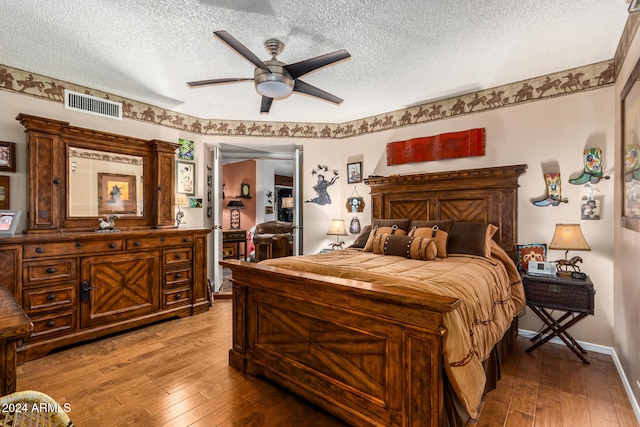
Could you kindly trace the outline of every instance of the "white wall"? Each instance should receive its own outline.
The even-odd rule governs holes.
[[[292,138],[272,138],[199,135],[134,120],[116,121],[64,110],[61,104],[0,90],[0,140],[18,143],[18,172],[11,175],[12,209],[26,209],[26,150],[23,127],[14,119],[19,112],[68,121],[73,125],[143,138],[154,138],[170,141],[185,138],[195,140],[198,175],[196,195],[206,200],[206,167],[205,144],[213,145],[223,142],[259,144],[295,144],[304,146],[303,191],[305,201],[316,196],[313,187],[316,181],[311,172],[319,163],[340,170],[341,180],[329,189],[333,204],[322,206],[311,203],[302,203],[304,219],[304,253],[316,253],[336,238],[325,235],[331,219],[342,218],[349,221],[353,215],[345,207],[346,199],[355,191],[353,184],[347,184],[346,164],[356,159],[363,162],[363,176],[452,170],[524,163],[529,165],[528,172],[520,180],[519,205],[519,240],[523,243],[549,243],[556,223],[563,222],[581,223],[586,238],[593,250],[582,254],[584,261],[583,270],[591,276],[596,287],[596,313],[571,329],[577,339],[607,346],[614,345],[613,329],[613,179],[598,184],[602,198],[602,219],[598,221],[580,221],[580,199],[584,194],[584,188],[566,183],[569,177],[583,170],[582,153],[585,147],[598,147],[602,149],[605,169],[611,169],[614,162],[614,89],[610,87],[572,95],[418,125],[339,140]],[[437,161],[386,167],[385,146],[387,142],[468,129],[485,126],[487,136],[486,155],[481,157]],[[563,194],[570,202],[557,207],[537,208],[530,201],[546,193],[541,167],[548,162],[557,162],[562,176]],[[187,212],[189,226],[210,226],[212,221],[206,218],[206,209],[192,209]],[[370,222],[369,190],[363,183],[355,185],[366,202],[365,211],[359,215],[363,226]],[[532,314],[527,313],[522,320],[521,327],[534,330],[541,324]],[[558,252],[549,254],[552,260],[564,255]],[[350,243],[356,236],[349,236],[345,240]]]

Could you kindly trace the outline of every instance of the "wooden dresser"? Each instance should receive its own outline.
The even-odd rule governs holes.
[[[138,231],[126,231],[110,233],[76,232],[53,234],[21,235],[0,240],[0,283],[6,286],[34,324],[32,335],[25,342],[24,351],[25,361],[44,356],[53,349],[172,317],[191,315],[208,310],[206,263],[206,239],[209,229],[149,229]]]

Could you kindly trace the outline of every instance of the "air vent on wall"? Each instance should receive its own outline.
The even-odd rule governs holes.
[[[68,109],[118,120],[122,120],[122,103],[108,100],[68,90],[65,90],[65,109]]]

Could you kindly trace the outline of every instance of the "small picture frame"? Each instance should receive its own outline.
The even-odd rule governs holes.
[[[273,206],[265,206],[265,214],[270,215],[268,214],[273,214],[274,211]]]
[[[20,210],[0,210],[0,237],[7,237],[14,236],[19,220],[21,212]]]
[[[125,215],[130,214],[135,215],[137,212],[136,179],[136,175],[117,174],[98,172],[98,215],[121,214]]]
[[[191,197],[193,198],[189,198],[189,207],[192,208],[201,208],[203,207],[203,203],[202,198],[195,198]]]
[[[351,184],[358,183],[362,182],[362,175],[361,170],[362,166],[362,162],[356,162],[352,163],[347,163],[347,175],[348,183]]]
[[[0,176],[0,209],[10,209],[10,176]]]
[[[194,160],[194,142],[191,140],[183,139],[179,138],[178,141],[179,142],[178,157],[179,159],[188,160]]]
[[[581,220],[600,220],[601,215],[600,210],[600,204],[597,198],[592,199],[583,199],[581,205]]]
[[[4,142],[0,141],[0,171],[11,172],[16,172],[16,147],[15,143],[9,142]]]
[[[195,196],[195,163],[191,162],[182,161],[178,160],[176,163],[176,190],[175,190],[177,194],[183,194],[189,196]]]

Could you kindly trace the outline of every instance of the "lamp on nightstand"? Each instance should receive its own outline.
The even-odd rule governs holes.
[[[344,244],[344,241],[339,241],[339,236],[346,236],[349,234],[346,232],[344,220],[340,219],[332,219],[327,235],[336,235],[336,243],[331,243],[332,249],[341,249]]]
[[[571,276],[571,272],[568,267],[572,267],[574,271],[581,271],[577,263],[582,262],[582,258],[578,256],[567,259],[568,250],[581,251],[590,251],[591,249],[584,237],[579,224],[557,224],[555,230],[549,249],[565,250],[565,259],[560,259],[555,261],[558,268],[558,274],[562,276]]]

